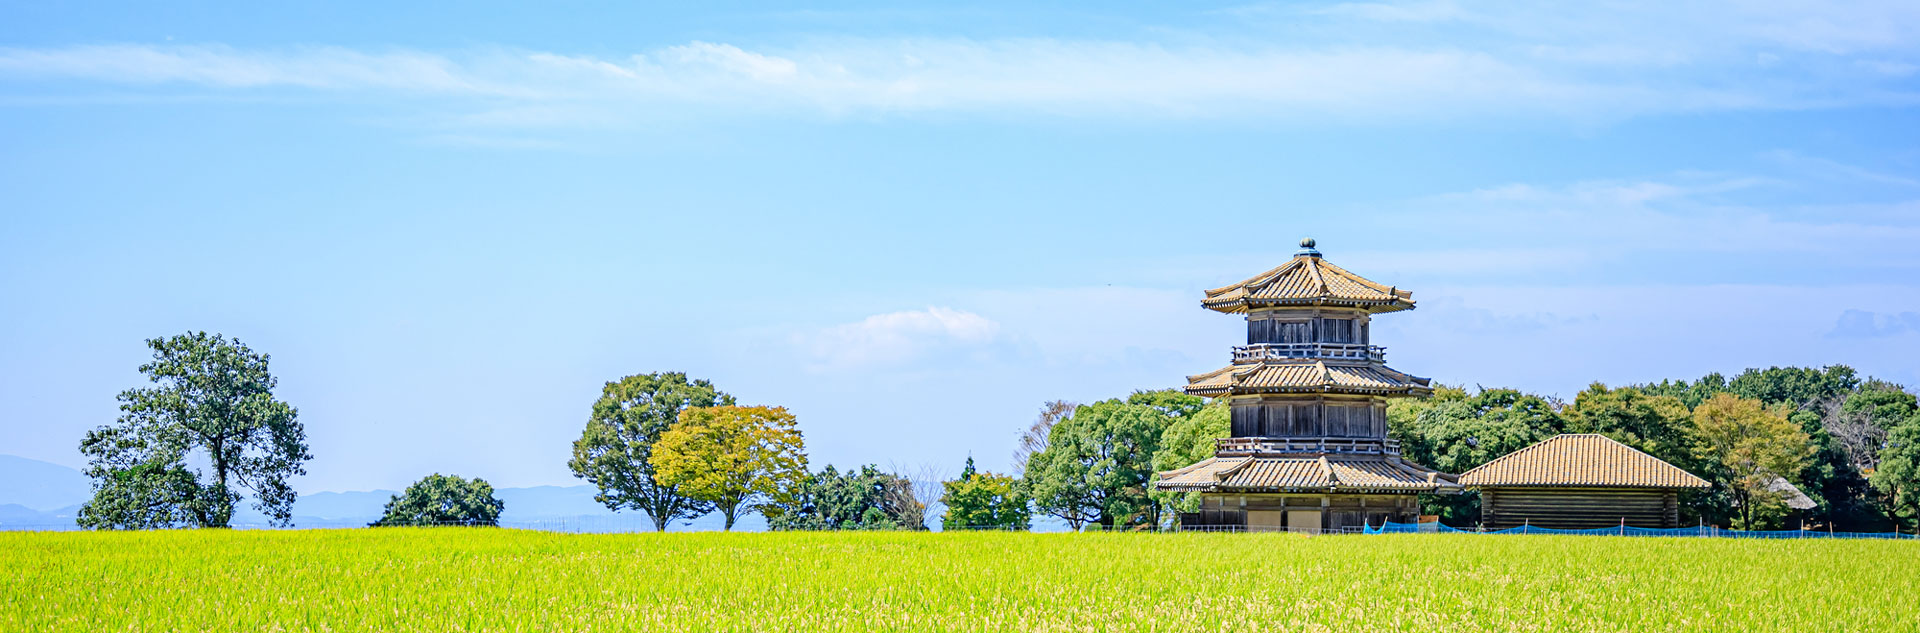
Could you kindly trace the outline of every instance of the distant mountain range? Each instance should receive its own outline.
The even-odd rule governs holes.
[[[91,497],[91,481],[81,472],[57,464],[9,455],[0,455],[0,529],[54,529],[72,526],[79,507]],[[596,490],[591,485],[496,488],[496,496],[503,501],[502,525],[567,529],[577,531],[650,531],[652,524],[641,512],[611,512],[593,499]],[[380,517],[386,502],[398,492],[390,490],[322,492],[299,495],[293,508],[296,527],[359,527]],[[244,502],[236,511],[233,522],[237,526],[265,525],[267,519]],[[718,515],[705,516],[687,525],[671,526],[673,530],[718,530],[723,522]],[[765,521],[757,516],[743,517],[735,530],[764,531]]]

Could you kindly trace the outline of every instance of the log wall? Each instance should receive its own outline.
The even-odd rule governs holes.
[[[1560,529],[1588,529],[1620,526],[1623,519],[1628,527],[1663,528],[1678,527],[1678,511],[1677,492],[1671,489],[1522,488],[1484,488],[1480,490],[1482,523],[1489,528],[1501,529],[1523,525]]]

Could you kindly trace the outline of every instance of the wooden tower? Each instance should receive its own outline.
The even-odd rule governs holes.
[[[1206,292],[1203,308],[1246,316],[1248,345],[1233,348],[1233,363],[1225,368],[1190,377],[1186,393],[1231,401],[1231,437],[1218,440],[1215,457],[1160,475],[1158,489],[1202,493],[1201,510],[1180,516],[1184,526],[1307,531],[1358,529],[1365,523],[1417,521],[1419,493],[1451,493],[1461,490],[1453,477],[1401,459],[1398,442],[1387,437],[1386,407],[1391,399],[1431,394],[1429,381],[1386,367],[1382,348],[1371,344],[1371,317],[1415,308],[1410,292],[1372,282],[1324,260],[1310,238],[1289,262],[1241,282]]]

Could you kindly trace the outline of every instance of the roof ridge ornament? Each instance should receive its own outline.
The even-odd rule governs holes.
[[[1315,249],[1316,242],[1312,237],[1308,237],[1301,240],[1299,244],[1302,249],[1294,253],[1296,257],[1304,256],[1317,258],[1321,257],[1321,253]]]

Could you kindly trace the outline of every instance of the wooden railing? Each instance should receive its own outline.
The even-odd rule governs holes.
[[[1384,360],[1384,347],[1371,345],[1334,343],[1268,343],[1233,347],[1234,363],[1245,363],[1289,359],[1331,359],[1360,360],[1380,362]]]
[[[1267,437],[1235,437],[1216,439],[1216,455],[1225,456],[1284,453],[1371,454],[1400,455],[1400,442],[1394,439],[1372,438],[1304,437],[1271,438]]]

